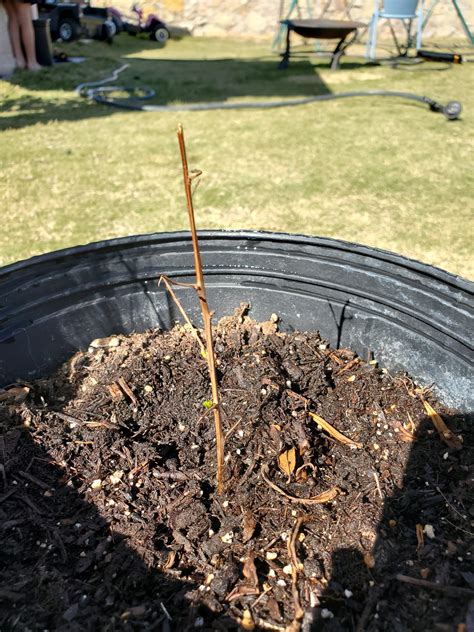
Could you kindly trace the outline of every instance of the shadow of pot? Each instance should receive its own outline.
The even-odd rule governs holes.
[[[332,239],[249,231],[201,231],[200,243],[209,302],[217,317],[230,314],[241,302],[249,302],[254,319],[265,320],[277,312],[283,330],[317,330],[335,346],[350,347],[365,359],[370,352],[389,371],[406,370],[422,385],[432,385],[438,397],[446,404],[467,412],[474,408],[472,377],[473,283],[436,268],[384,251]],[[0,387],[18,380],[29,380],[46,375],[79,349],[85,349],[92,339],[119,333],[142,331],[152,327],[169,328],[179,315],[163,287],[158,287],[157,280],[162,273],[181,282],[193,281],[193,256],[189,233],[179,232],[128,237],[81,246],[39,256],[0,269]],[[177,288],[178,297],[191,319],[200,323],[198,300],[192,290]]]

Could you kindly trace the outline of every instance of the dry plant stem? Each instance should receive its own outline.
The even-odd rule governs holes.
[[[417,441],[417,437],[404,428],[404,427],[401,422],[398,422],[398,429],[401,437],[403,441],[408,442],[413,442]]]
[[[360,449],[363,447],[361,443],[353,440],[347,437],[338,431],[326,421],[321,417],[315,413],[309,412],[310,417],[322,428],[335,438],[338,441],[343,444],[353,446]]]
[[[450,448],[457,449],[462,449],[462,442],[446,425],[441,417],[425,399],[421,398],[423,404],[428,415],[439,434],[442,441],[446,443]]]
[[[383,496],[379,481],[379,479],[377,474],[374,470],[372,473],[373,474],[376,485],[377,490],[380,497],[383,501]]]
[[[274,589],[271,586],[264,589],[264,590],[250,606],[250,608],[254,608],[266,595],[266,594],[272,590]]]
[[[428,589],[434,590],[454,596],[474,597],[474,590],[467,588],[455,586],[438,584],[430,581],[416,578],[400,574],[397,574],[395,577],[398,581]]]
[[[454,506],[448,499],[438,486],[436,486],[436,489],[441,496],[442,496],[446,503],[452,511],[458,515],[461,519],[467,522],[468,522],[468,517],[459,512]],[[472,535],[472,532],[466,532],[469,533]]]
[[[339,490],[336,486],[316,496],[307,498],[301,498],[290,495],[269,479],[268,474],[269,469],[267,464],[262,464],[261,469],[261,475],[266,484],[278,493],[282,495],[292,502],[304,504],[324,504],[333,500],[339,494]]]
[[[220,495],[223,489],[224,443],[221,419],[219,393],[217,383],[212,332],[211,314],[208,306],[196,228],[191,188],[192,178],[189,174],[183,128],[179,124],[177,132],[180,150],[189,221],[191,231],[196,278],[196,290],[199,300],[202,314],[207,351],[206,358],[208,363],[211,385],[216,439],[217,461],[217,490]]]
[[[137,401],[133,393],[123,377],[118,378],[118,384],[123,391],[129,398],[134,406],[137,406]]]
[[[287,546],[291,564],[292,574],[292,592],[295,610],[295,620],[301,620],[304,615],[304,611],[301,605],[297,583],[298,577],[298,573],[300,569],[300,563],[297,556],[296,549],[296,542],[300,528],[305,520],[305,517],[299,517],[296,522]]]
[[[181,314],[186,322],[190,328],[193,335],[196,339],[200,347],[201,353],[204,358],[206,355],[205,348],[199,336],[199,333],[190,320],[176,295],[172,287],[172,284],[179,285],[184,285],[173,281],[164,275],[161,275],[159,280],[158,285],[163,281],[167,290],[171,296]],[[194,287],[196,286],[187,284],[184,286],[196,288]]]
[[[375,587],[370,590],[368,598],[365,606],[357,625],[355,632],[365,632],[367,628],[367,624],[369,620],[371,613],[375,607],[379,599],[381,591],[379,587]]]
[[[255,618],[254,621],[257,626],[262,630],[269,630],[275,632],[286,632],[287,628],[285,626],[268,622],[264,620],[259,618]]]

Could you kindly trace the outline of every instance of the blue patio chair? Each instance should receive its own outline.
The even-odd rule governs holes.
[[[397,48],[399,55],[404,56],[412,44],[412,37],[411,33],[413,20],[417,19],[416,38],[416,51],[421,47],[423,23],[423,0],[382,0],[375,0],[375,5],[369,28],[366,57],[370,59],[375,59],[375,54],[377,39],[377,31],[380,18],[389,20],[389,26]],[[401,20],[405,28],[407,35],[407,42],[405,46],[400,45],[390,20]]]

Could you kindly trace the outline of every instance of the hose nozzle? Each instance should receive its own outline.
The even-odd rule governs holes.
[[[442,104],[429,98],[425,98],[426,103],[429,105],[431,111],[443,113],[448,120],[457,120],[460,116],[462,109],[462,104],[458,101],[449,101],[446,105],[442,105]]]
[[[462,104],[458,101],[450,101],[444,106],[443,111],[444,115],[450,120],[455,120],[459,118],[462,110]]]

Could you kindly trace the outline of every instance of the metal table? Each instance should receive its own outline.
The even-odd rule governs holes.
[[[281,24],[287,26],[286,41],[286,50],[282,55],[282,59],[279,65],[280,70],[288,68],[290,55],[290,41],[291,31],[305,38],[311,39],[333,39],[338,40],[336,47],[332,53],[331,64],[331,69],[338,69],[340,59],[349,45],[354,42],[357,36],[357,29],[365,27],[367,25],[361,22],[319,19],[297,19],[295,20],[282,20]]]

